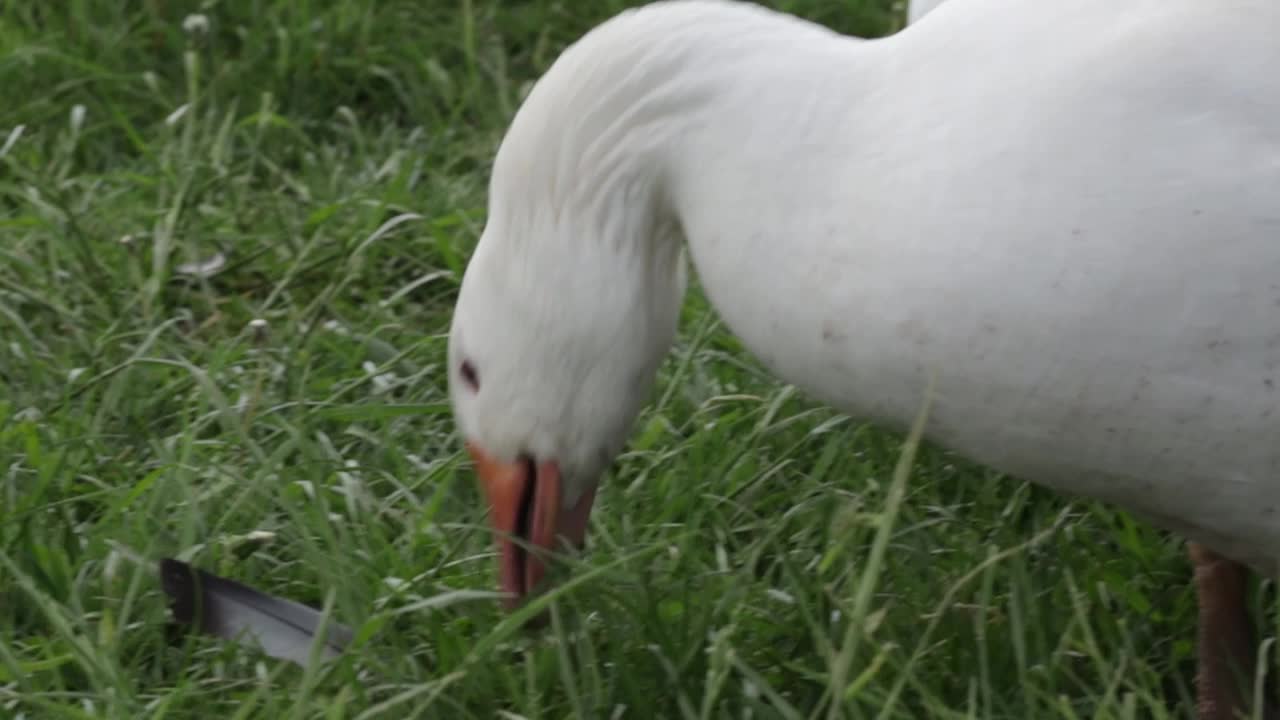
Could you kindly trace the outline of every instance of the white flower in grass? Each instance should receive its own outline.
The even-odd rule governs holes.
[[[113,582],[117,576],[121,565],[122,557],[121,553],[114,549],[109,552],[103,565],[103,578],[108,583]]]
[[[255,342],[262,343],[268,338],[269,332],[269,323],[264,318],[255,318],[248,323],[248,328]]]
[[[203,35],[207,33],[210,26],[210,22],[207,15],[197,13],[186,16],[182,23],[183,30],[189,35]]]
[[[387,372],[377,373],[377,365],[369,360],[362,363],[362,369],[369,375],[376,394],[388,392],[398,384],[398,377],[393,373]]]
[[[70,127],[73,133],[78,135],[83,125],[86,114],[86,107],[82,104],[76,104],[71,109],[69,119]]]
[[[349,517],[357,517],[362,505],[367,508],[370,503],[370,497],[366,490],[363,477],[359,471],[360,464],[356,460],[346,459],[343,464],[344,469],[337,472],[338,479],[341,486],[340,492],[345,498]]]
[[[180,274],[204,278],[212,277],[224,268],[228,262],[224,253],[218,252],[208,258],[182,264],[175,268],[176,272]]]
[[[351,490],[356,489],[362,484],[358,474],[359,464],[355,461],[347,458],[343,463],[344,470],[337,471],[338,477],[345,489]]]

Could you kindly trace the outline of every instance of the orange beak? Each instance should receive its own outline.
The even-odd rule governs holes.
[[[512,462],[496,461],[473,443],[467,442],[467,448],[474,462],[481,486],[490,504],[490,518],[499,552],[499,580],[501,589],[509,595],[503,605],[509,610],[516,607],[538,587],[546,572],[545,555],[556,550],[559,541],[566,541],[575,549],[584,545],[587,522],[594,500],[595,488],[588,489],[572,508],[562,508],[562,482],[558,464],[553,461],[536,462],[525,457]]]

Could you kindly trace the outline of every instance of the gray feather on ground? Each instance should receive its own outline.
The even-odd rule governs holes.
[[[171,603],[171,610],[176,621],[208,635],[228,640],[239,640],[246,636],[257,642],[267,655],[306,666],[324,615],[317,610],[293,601],[265,594],[247,586],[198,569],[178,560],[166,558],[160,561],[161,584]],[[321,659],[335,659],[353,639],[353,630],[330,617],[327,622],[327,632],[321,648]]]

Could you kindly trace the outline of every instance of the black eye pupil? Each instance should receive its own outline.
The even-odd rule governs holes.
[[[468,360],[463,362],[460,369],[461,375],[464,381],[472,391],[479,391],[479,380],[478,375],[472,363]]]

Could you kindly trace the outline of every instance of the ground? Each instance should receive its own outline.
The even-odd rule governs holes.
[[[907,474],[894,475],[904,437],[830,412],[771,379],[722,328],[694,288],[676,346],[628,449],[605,484],[574,581],[551,599],[552,626],[534,634],[502,620],[491,594],[496,573],[481,501],[448,414],[444,368],[445,334],[464,263],[484,223],[487,174],[496,143],[525,90],[565,44],[628,3],[611,0],[406,0],[370,3],[353,0],[96,3],[73,0],[0,6],[0,392],[0,715],[22,718],[569,718],[1188,718],[1195,612],[1180,542],[1112,509],[1055,495],[925,445]],[[171,636],[154,564],[170,555],[274,593],[324,607],[359,630],[357,643],[340,662],[304,670],[232,644]],[[777,0],[770,4],[863,36],[895,32],[902,12],[888,0]]]

